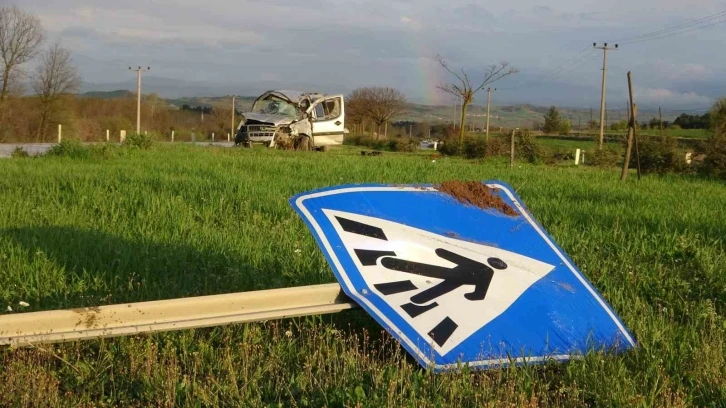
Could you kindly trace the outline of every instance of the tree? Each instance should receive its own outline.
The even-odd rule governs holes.
[[[560,125],[559,129],[558,129],[561,134],[566,135],[571,131],[571,122],[568,120],[563,120]]]
[[[15,7],[0,7],[0,67],[2,71],[2,82],[0,90],[0,101],[4,101],[9,93],[12,79],[17,77],[17,73],[19,66],[27,62],[35,56],[44,37],[40,21],[37,17],[22,11]]]
[[[58,101],[63,96],[76,91],[80,84],[80,78],[77,69],[72,65],[71,54],[69,50],[61,47],[59,42],[55,42],[43,55],[41,64],[36,69],[35,73],[31,79],[33,88],[35,92],[39,97],[41,104],[41,110],[37,136],[39,140],[43,140],[47,130],[47,126],[49,121],[58,108]]]
[[[560,131],[562,127],[563,120],[558,109],[553,105],[548,112],[544,116],[545,123],[543,129],[544,133],[552,133]]]
[[[708,114],[709,118],[709,124],[711,128],[718,133],[726,134],[726,98],[722,98],[715,102],[711,110]]]
[[[478,86],[472,85],[469,77],[462,67],[460,75],[450,69],[447,62],[440,56],[436,56],[436,60],[442,67],[456,78],[455,83],[449,84],[445,84],[438,86],[440,90],[461,99],[461,116],[459,130],[459,143],[463,143],[465,131],[466,114],[468,106],[473,102],[475,94],[486,86],[491,84],[509,75],[516,74],[518,70],[509,66],[508,62],[502,62],[498,64],[493,64],[488,67],[481,82]]]
[[[350,116],[368,119],[376,124],[379,134],[381,126],[396,117],[401,115],[407,108],[407,101],[405,96],[400,92],[393,88],[387,87],[366,87],[353,90],[349,96],[346,103]]]

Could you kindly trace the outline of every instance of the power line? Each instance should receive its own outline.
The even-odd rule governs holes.
[[[540,85],[546,81],[551,81],[555,80],[565,73],[570,72],[588,62],[597,56],[597,52],[593,50],[591,46],[586,47],[589,51],[582,55],[582,51],[578,52],[574,57],[569,59],[564,63],[556,67],[545,72],[541,78],[533,80],[517,86],[505,88],[498,88],[501,90],[515,90],[523,88],[528,88]]]
[[[650,37],[664,34],[680,29],[689,27],[695,25],[713,20],[726,15],[726,11],[722,11],[687,23],[685,23],[668,28],[638,35],[634,36],[628,37],[623,38],[617,41],[621,43],[628,42],[632,40],[640,39],[646,37]]]
[[[622,44],[632,44],[646,41],[655,40],[666,38],[682,34],[684,34],[709,27],[726,22],[726,15],[723,15],[724,19],[719,20],[708,24],[700,25],[695,26],[685,30],[672,32],[661,35],[641,38],[622,42]]]

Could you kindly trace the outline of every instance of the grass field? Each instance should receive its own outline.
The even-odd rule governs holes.
[[[386,154],[375,157],[360,157],[359,148],[340,148],[324,154],[184,146],[162,146],[149,151],[109,150],[105,157],[9,159],[0,162],[0,309],[2,314],[333,282],[335,278],[308,230],[286,201],[294,194],[319,187],[360,182],[424,183],[455,179],[472,180],[501,179],[514,187],[532,212],[618,312],[639,343],[636,350],[618,356],[593,354],[569,363],[439,375],[424,371],[360,309],[335,315],[20,349],[0,348],[0,406],[331,406],[448,406],[455,407],[510,406],[616,406],[629,407],[726,406],[726,185],[685,176],[649,176],[620,185],[617,171],[571,166],[546,167],[521,164],[510,170],[504,161],[479,162],[442,158],[433,161],[425,154]]]

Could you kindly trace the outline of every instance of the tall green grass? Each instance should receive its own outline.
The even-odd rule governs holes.
[[[286,200],[293,194],[325,186],[364,182],[421,183],[460,179],[471,180],[500,179],[512,185],[535,216],[614,307],[638,340],[638,349],[618,356],[595,354],[571,363],[438,375],[423,370],[360,309],[335,315],[19,349],[0,349],[0,406],[466,406],[725,406],[726,395],[726,188],[725,184],[680,176],[648,177],[620,185],[617,171],[573,166],[548,167],[519,164],[510,170],[505,160],[478,162],[416,154],[387,153],[381,156],[361,156],[356,148],[335,149],[327,153],[158,145],[150,150],[128,150],[120,154],[99,154],[4,160],[0,165],[0,311],[12,307],[13,313],[335,282],[334,277],[312,236]]]

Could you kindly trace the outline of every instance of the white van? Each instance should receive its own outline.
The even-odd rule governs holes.
[[[326,150],[329,145],[341,145],[347,130],[345,126],[344,95],[328,95],[285,90],[271,90],[264,93],[255,100],[250,112],[244,112],[235,137],[235,144],[251,147],[253,143],[261,143],[269,147],[292,148],[302,150]]]

